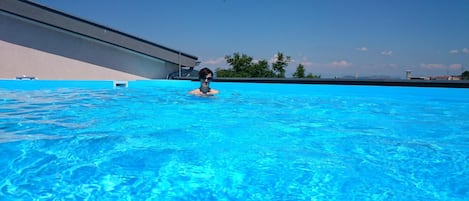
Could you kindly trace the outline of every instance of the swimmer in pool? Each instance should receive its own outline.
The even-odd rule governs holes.
[[[219,91],[215,89],[210,88],[210,82],[212,81],[213,77],[213,73],[210,69],[206,68],[204,68],[199,71],[199,73],[200,87],[189,92],[190,94],[206,96],[209,95],[214,95],[219,93]]]

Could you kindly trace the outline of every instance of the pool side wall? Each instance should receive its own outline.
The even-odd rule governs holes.
[[[325,79],[291,78],[216,78],[213,82],[235,82],[258,83],[272,83],[295,84],[323,84],[346,85],[364,85],[387,86],[403,86],[426,87],[438,87],[461,88],[469,88],[469,80],[403,80],[382,80],[360,79]],[[185,80],[198,81],[196,78],[178,77],[173,78],[179,80]]]
[[[160,79],[154,80],[135,80],[127,81],[105,80],[20,80],[12,79],[8,80],[4,79],[0,79],[0,90],[51,90],[63,88],[86,89],[114,89],[123,88],[121,89],[130,88],[149,88],[153,89],[157,87],[180,88],[187,90],[195,87],[194,83],[189,81],[171,80]]]

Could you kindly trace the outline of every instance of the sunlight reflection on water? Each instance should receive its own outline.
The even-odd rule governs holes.
[[[433,92],[446,90],[440,89],[300,85],[249,85],[217,84],[222,93],[214,98],[203,98],[191,96],[177,88],[80,89],[32,90],[16,91],[0,90],[0,197],[11,200],[58,199],[83,200],[108,199],[205,200],[465,200],[469,195],[469,175],[467,171],[469,151],[467,130],[469,123],[466,118],[462,118],[469,109],[469,96],[447,96],[438,99]],[[465,89],[446,89],[452,93],[469,94]],[[308,93],[292,93],[287,87],[295,87]],[[414,89],[419,96],[413,95]]]

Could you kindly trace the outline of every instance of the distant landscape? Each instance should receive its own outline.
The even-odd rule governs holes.
[[[266,59],[254,60],[253,57],[246,54],[236,52],[231,55],[225,56],[226,63],[228,63],[231,67],[227,69],[217,68],[216,71],[217,77],[236,78],[286,78],[285,74],[286,68],[291,60],[291,57],[286,55],[281,52],[277,52],[275,59],[270,65]],[[458,75],[451,75],[427,77],[423,76],[419,77],[411,77],[410,71],[405,79],[437,80],[469,80],[469,71],[465,71]],[[332,77],[336,79],[356,79],[379,80],[391,80],[402,79],[402,77],[383,75],[360,76],[358,75],[346,75],[339,77]],[[293,78],[301,78],[320,79],[322,76],[313,72],[305,72],[305,68],[302,64],[298,64],[295,71],[292,75]]]

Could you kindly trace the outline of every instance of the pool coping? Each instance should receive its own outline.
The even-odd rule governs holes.
[[[469,88],[469,80],[383,80],[361,79],[327,79],[275,78],[215,78],[214,82],[227,83],[266,83],[289,84],[313,84],[336,85],[357,85],[380,86],[393,86],[416,87],[429,87],[452,88]],[[73,87],[84,88],[126,88],[130,86],[132,88],[136,86],[146,87],[164,84],[162,81],[173,81],[170,83],[198,82],[199,80],[193,77],[177,77],[170,80],[165,79],[143,80],[39,80],[35,79],[31,80],[17,79],[0,79],[0,88],[13,89],[22,89],[49,88]]]
[[[215,78],[214,81],[217,82],[238,82],[261,83],[271,83],[294,84],[321,84],[344,85],[364,85],[387,86],[400,86],[423,87],[435,87],[458,88],[469,88],[469,80],[410,80],[388,79],[332,79],[322,78],[318,79],[304,78]],[[198,81],[198,78],[188,77],[176,77],[172,79],[179,80],[183,80]]]

